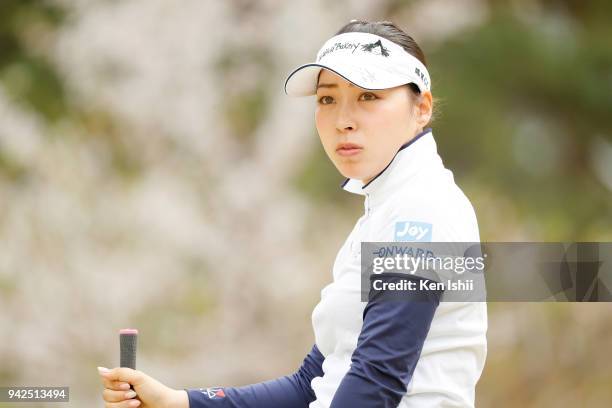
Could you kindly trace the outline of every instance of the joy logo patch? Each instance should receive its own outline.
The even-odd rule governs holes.
[[[431,242],[433,226],[429,223],[413,221],[400,221],[395,223],[394,241],[407,242]]]

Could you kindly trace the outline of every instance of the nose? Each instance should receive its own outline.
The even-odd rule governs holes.
[[[347,132],[354,131],[357,126],[353,109],[348,102],[343,102],[338,104],[338,108],[336,120],[336,127],[338,131],[342,133]]]

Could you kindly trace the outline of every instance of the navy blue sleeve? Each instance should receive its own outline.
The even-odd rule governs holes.
[[[369,298],[363,314],[363,324],[356,348],[352,355],[350,368],[340,384],[334,396],[330,408],[378,408],[397,407],[401,399],[405,394],[413,374],[436,309],[439,303],[442,292],[427,290],[403,291],[374,291],[372,283]],[[420,280],[427,280],[418,276],[399,273],[384,273],[370,276],[371,281],[378,278],[385,282],[400,282],[405,279],[414,280],[418,289]]]
[[[210,407],[223,408],[268,408],[272,407],[279,408],[306,408],[316,398],[310,384],[313,378],[323,375],[322,368],[324,358],[315,343],[310,352],[305,358],[299,370],[291,375],[260,383],[241,387],[186,389],[188,396],[190,408],[206,408]]]

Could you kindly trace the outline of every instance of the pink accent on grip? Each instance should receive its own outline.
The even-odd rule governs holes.
[[[138,330],[137,329],[125,328],[127,329],[123,329],[119,330],[119,334],[121,335],[122,334],[136,335],[138,334]]]

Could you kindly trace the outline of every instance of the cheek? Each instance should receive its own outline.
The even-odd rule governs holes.
[[[413,120],[410,115],[409,106],[405,106],[397,104],[387,104],[380,106],[375,115],[368,115],[368,121],[367,125],[368,129],[372,130],[379,140],[384,139],[392,148],[399,147],[409,136],[413,131]]]
[[[315,122],[317,129],[321,129],[322,120],[321,113],[320,109],[317,107],[314,114]]]
[[[315,122],[318,129],[329,132],[330,127],[332,123],[329,112],[326,112],[326,110],[321,108],[322,107],[317,107],[315,111]]]
[[[333,127],[331,127],[329,118],[318,109],[315,112],[315,123],[319,137],[324,148],[329,153],[329,146],[334,143],[333,136]]]
[[[401,105],[391,103],[384,103],[379,105],[375,115],[368,115],[372,122],[373,123],[384,128],[403,128],[408,122],[410,114],[407,106],[405,110]]]

